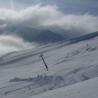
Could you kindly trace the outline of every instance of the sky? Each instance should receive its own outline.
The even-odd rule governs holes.
[[[0,0],[0,7],[7,7],[11,8],[14,4],[15,8],[15,9],[19,9],[30,6],[40,3],[44,4],[48,4],[57,5],[60,9],[61,10],[66,13],[74,13],[79,14],[88,13],[96,15],[98,15],[98,10],[97,12],[98,6],[98,0]]]
[[[35,43],[31,42],[29,42],[29,38],[34,37],[32,36],[37,36],[37,32],[45,30],[49,30],[58,34],[63,35],[70,38],[74,36],[78,36],[84,34],[91,33],[97,31],[98,31],[98,0],[0,0],[0,49],[1,53],[0,54],[19,50],[34,47],[32,48],[36,47]]]

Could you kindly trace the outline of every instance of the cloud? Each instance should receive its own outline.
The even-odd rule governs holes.
[[[0,55],[10,52],[15,51],[17,51],[30,48],[35,48],[35,45],[24,41],[24,40],[16,36],[8,35],[0,35]]]
[[[70,14],[65,14],[59,10],[56,6],[52,6],[48,5],[43,6],[40,4],[36,4],[38,5],[33,6],[23,9],[19,10],[15,10],[3,8],[0,8],[0,43],[0,53],[7,53],[7,52],[19,50],[28,48],[29,47],[33,47],[31,43],[25,41],[22,39],[27,36],[27,35],[31,37],[29,38],[33,38],[30,36],[37,35],[36,30],[32,30],[35,32],[31,32],[33,31],[28,29],[31,28],[42,30],[50,30],[69,37],[70,38],[74,36],[80,35],[82,34],[89,33],[93,32],[98,31],[98,16],[91,15],[87,14],[80,15]],[[20,38],[20,35],[19,37],[15,36],[16,35],[14,34],[19,35],[19,33],[21,33],[23,38]],[[23,28],[27,28],[26,36],[24,36],[24,33],[25,29]],[[17,33],[17,29],[22,29],[18,32]],[[16,28],[15,30],[12,28]],[[32,33],[34,34],[31,34]]]
[[[59,9],[55,6],[46,5],[48,6],[41,6],[40,4],[38,5],[32,6],[25,9],[23,9],[19,11],[12,10],[10,9],[6,9],[4,8],[0,9],[0,21],[5,22],[1,24],[0,23],[0,28],[4,28],[5,24],[7,26],[25,25],[24,26],[35,28],[45,29],[48,28],[46,29],[58,30],[58,31],[62,29],[66,31],[70,31],[74,33],[76,32],[83,33],[81,32],[88,33],[93,32],[98,30],[98,16],[88,15],[90,14],[79,15],[69,14],[65,14],[58,10]]]

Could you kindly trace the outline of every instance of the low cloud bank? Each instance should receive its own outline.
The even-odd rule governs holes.
[[[1,35],[0,38],[0,55],[2,55],[9,52],[22,50],[25,49],[31,48],[35,48],[35,45],[32,44],[24,41],[24,40],[16,36],[8,35]]]
[[[87,14],[81,15],[69,14],[65,14],[60,11],[56,6],[52,6],[48,5],[43,6],[39,4],[37,5],[33,6],[23,9],[19,11],[13,10],[12,9],[0,8],[0,53],[5,52],[3,53],[7,52],[14,51],[27,48],[33,46],[28,42],[24,41],[23,39],[16,36],[12,36],[16,34],[17,36],[17,29],[21,29],[20,32],[21,30],[24,36],[24,31],[22,31],[25,27],[28,28],[43,30],[50,30],[56,32],[60,34],[69,35],[68,37],[71,37],[75,35],[79,35],[93,32],[98,31],[98,16],[95,16]],[[29,34],[33,33],[33,35],[36,35],[36,31],[28,33],[29,29],[26,33],[26,35]],[[15,30],[12,28],[16,28]],[[10,33],[11,32],[13,33]]]
[[[79,15],[65,14],[60,11],[59,10],[56,6],[52,6],[48,5],[47,6],[35,5],[36,6],[29,7],[25,9],[23,9],[19,11],[17,11],[9,9],[0,8],[0,28],[3,30],[8,27],[10,26],[23,25],[28,27],[44,29],[61,30],[62,29],[66,31],[73,31],[74,33],[77,32],[82,33],[82,32],[86,33],[93,32],[98,30],[98,16],[88,15],[90,14]]]

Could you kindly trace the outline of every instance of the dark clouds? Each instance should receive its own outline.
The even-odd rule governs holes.
[[[84,33],[88,33],[93,32],[98,30],[98,17],[93,15],[86,14],[82,15],[69,14],[65,14],[58,10],[58,8],[54,6],[50,6],[46,5],[48,6],[34,5],[36,6],[29,7],[25,9],[19,11],[15,11],[10,9],[0,9],[0,24],[1,22],[0,27],[1,29],[5,29],[5,30],[10,27],[15,27],[20,26],[33,28],[38,29],[48,29],[58,31],[62,30],[76,32]],[[69,32],[64,32],[67,33]]]
[[[39,34],[39,31],[42,31],[40,32],[42,35],[44,30],[44,35],[46,38],[45,31],[48,31],[48,35],[50,30],[51,34],[55,34],[56,33],[60,35],[65,35],[66,38],[70,38],[74,36],[80,35],[93,32],[98,31],[98,17],[93,15],[87,14],[78,15],[76,14],[66,14],[59,10],[58,7],[50,5],[44,6],[37,4],[37,5],[29,7],[26,8],[18,11],[5,8],[0,8],[0,44],[0,49],[4,51],[4,49],[8,51],[18,50],[22,49],[26,47],[32,46],[29,42],[25,42],[23,39],[28,37],[28,39],[33,38]],[[21,38],[19,38],[15,36],[13,37],[14,34],[21,36]],[[44,39],[42,36],[41,39]],[[3,35],[3,40],[2,38]],[[58,35],[57,36],[58,38]]]

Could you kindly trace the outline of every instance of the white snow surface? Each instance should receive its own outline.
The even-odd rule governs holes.
[[[0,57],[0,98],[61,98],[97,98],[98,94],[98,77],[98,37],[95,37],[95,38],[68,45],[64,42],[46,45],[34,50],[30,49],[24,50],[25,51],[15,52],[9,53],[5,55]],[[49,71],[47,72],[43,63],[40,57],[39,56],[40,53],[43,53],[46,62],[49,68]]]
[[[31,97],[29,98],[98,98],[98,78],[94,78],[96,79],[92,79],[88,81],[82,83],[78,83],[74,85],[62,88],[51,91],[46,93]]]

